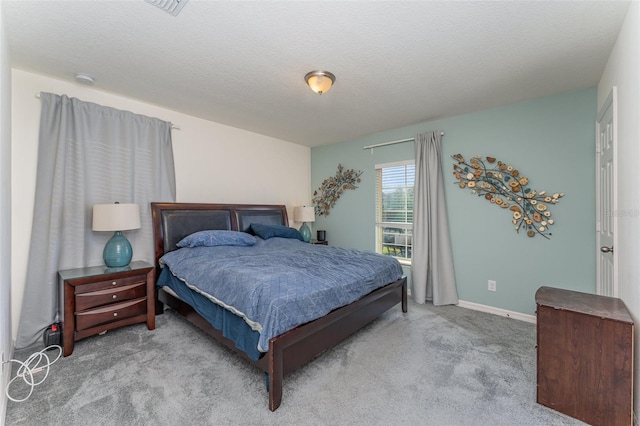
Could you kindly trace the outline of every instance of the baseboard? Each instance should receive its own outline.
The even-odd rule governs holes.
[[[492,314],[506,317],[518,320],[531,323],[536,323],[536,319],[535,315],[522,314],[518,312],[506,310],[503,309],[481,304],[459,300],[457,306],[468,309],[473,310],[484,312]],[[410,287],[407,291],[408,296],[411,297],[411,290]],[[636,424],[635,426],[640,426],[640,425]]]
[[[486,305],[460,300],[459,299],[458,306],[468,309],[485,312],[518,320],[532,323],[536,323],[536,318],[535,316],[507,310]]]

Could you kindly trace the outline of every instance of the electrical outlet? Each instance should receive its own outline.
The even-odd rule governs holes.
[[[488,280],[488,290],[491,291],[496,291],[496,281],[492,280]]]

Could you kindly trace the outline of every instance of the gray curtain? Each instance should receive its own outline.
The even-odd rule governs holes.
[[[441,132],[433,132],[415,135],[415,170],[412,259],[412,297],[418,303],[423,304],[427,300],[432,300],[434,305],[458,304],[458,302],[445,197],[441,157]]]
[[[150,206],[150,201],[175,201],[175,176],[171,137],[171,123],[58,95],[43,92],[40,97],[41,109],[35,203],[27,276],[16,347],[25,347],[41,339],[43,330],[54,321],[58,308],[57,270],[103,265],[102,250],[111,233],[92,231],[92,204],[118,202],[139,204],[141,216],[141,229],[124,232],[133,246],[133,260],[145,260],[153,264],[154,258]]]

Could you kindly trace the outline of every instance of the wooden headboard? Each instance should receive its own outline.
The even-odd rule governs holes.
[[[152,218],[154,235],[155,259],[155,265],[158,269],[158,261],[163,254],[176,249],[176,243],[188,235],[201,230],[226,230],[247,231],[251,223],[271,224],[288,226],[288,217],[285,205],[220,204],[194,203],[151,203]]]

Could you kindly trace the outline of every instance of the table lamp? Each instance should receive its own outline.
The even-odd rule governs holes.
[[[311,237],[311,233],[310,229],[307,225],[307,222],[315,222],[315,216],[314,207],[300,206],[294,208],[294,221],[303,223],[299,230],[305,242],[310,242]]]
[[[136,229],[141,227],[139,208],[138,204],[128,203],[117,203],[112,204],[95,204],[93,207],[93,224],[92,229],[95,231],[114,231],[114,235],[109,240],[104,247],[103,254],[105,265],[111,268],[128,266],[132,258],[132,248],[130,243],[121,231]]]

